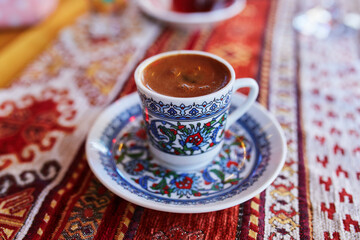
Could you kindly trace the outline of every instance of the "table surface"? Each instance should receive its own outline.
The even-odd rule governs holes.
[[[0,111],[0,239],[360,239],[360,79],[359,40],[357,31],[348,31],[332,35],[325,39],[302,36],[293,30],[292,21],[298,12],[310,6],[310,1],[264,0],[248,0],[245,8],[240,14],[215,26],[193,29],[184,29],[162,24],[146,17],[132,3],[118,16],[95,17],[89,14],[86,1],[62,0],[54,14],[36,26],[15,30],[1,30],[0,36]],[[271,112],[279,122],[285,134],[288,151],[284,167],[273,183],[257,196],[239,205],[219,211],[195,214],[168,213],[140,207],[115,195],[104,187],[89,168],[84,146],[87,134],[97,116],[112,102],[135,91],[133,72],[139,61],[158,53],[180,49],[202,50],[221,56],[233,66],[238,77],[254,77],[260,85],[260,93],[257,101]],[[90,23],[98,22],[101,29],[107,21],[117,22],[110,31],[112,37],[97,39],[91,38],[88,31]],[[342,1],[343,7],[351,3]]]

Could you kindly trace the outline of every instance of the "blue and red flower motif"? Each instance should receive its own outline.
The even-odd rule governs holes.
[[[214,118],[203,124],[198,123],[198,125],[182,123],[178,121],[176,125],[164,120],[150,120],[150,123],[146,123],[152,143],[159,149],[168,153],[178,155],[192,155],[204,152],[218,144],[222,140],[224,131],[224,124],[228,113],[224,113],[216,118]]]
[[[201,196],[201,194],[198,190],[199,181],[200,177],[193,174],[184,173],[179,175],[178,175],[171,180],[170,183],[170,188],[180,196],[180,197],[185,196],[195,195],[196,196]]]
[[[201,152],[201,148],[209,144],[209,142],[211,139],[211,132],[207,131],[206,128],[202,128],[201,130],[199,126],[195,128],[192,128],[188,131],[186,133],[180,134],[180,137],[179,142],[185,152],[188,148],[191,152],[195,152],[196,150],[200,150]]]

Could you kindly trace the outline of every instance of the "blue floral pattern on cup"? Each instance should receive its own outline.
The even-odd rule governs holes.
[[[206,117],[211,117],[217,114],[227,108],[231,101],[232,90],[231,90],[221,97],[208,102],[206,100],[201,104],[184,105],[184,104],[177,105],[172,103],[168,104],[165,104],[161,101],[158,102],[148,97],[140,92],[138,92],[144,107],[151,113],[155,115],[166,119],[179,120],[187,120],[198,119]]]
[[[145,122],[151,141],[155,147],[164,152],[176,155],[187,156],[199,154],[212,149],[222,141],[223,137],[225,120],[226,122],[227,113],[225,112],[216,117],[209,119],[203,123],[198,122],[196,125],[191,123],[184,123],[178,120],[176,124],[172,122],[164,120],[154,119],[149,115],[149,119]]]

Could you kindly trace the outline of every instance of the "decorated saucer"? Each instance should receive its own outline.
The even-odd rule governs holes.
[[[178,12],[172,10],[172,1],[166,0],[138,0],[137,3],[141,10],[150,16],[161,21],[180,26],[191,27],[196,26],[200,26],[214,23],[228,19],[236,15],[241,12],[244,8],[247,0],[232,0],[224,7],[209,11],[205,12],[192,12],[188,13]]]
[[[140,100],[136,92],[117,101],[111,105],[100,115],[91,129],[86,142],[86,150],[88,162],[93,172],[104,185],[115,194],[137,205],[161,211],[183,213],[195,213],[215,211],[231,207],[241,203],[257,195],[270,185],[279,173],[285,161],[286,151],[285,137],[278,122],[266,109],[255,102],[251,109],[226,131],[223,148],[215,159],[203,169],[195,171],[179,172],[167,169],[149,153],[142,117]],[[244,96],[234,93],[231,108],[234,108],[244,100]]]

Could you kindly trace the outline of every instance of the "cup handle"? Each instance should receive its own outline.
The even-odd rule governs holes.
[[[226,123],[227,127],[228,128],[240,118],[251,106],[255,101],[258,95],[259,89],[259,87],[257,83],[254,79],[248,78],[239,78],[241,79],[236,79],[233,88],[234,95],[238,89],[247,87],[251,89],[244,103],[230,114],[228,115],[227,124]]]

